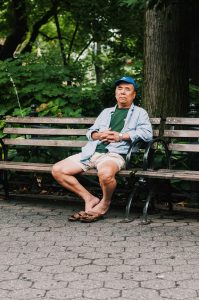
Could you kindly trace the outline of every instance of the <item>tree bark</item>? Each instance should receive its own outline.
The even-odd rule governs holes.
[[[95,56],[94,61],[94,65],[96,77],[96,84],[100,84],[102,81],[103,76],[103,72],[100,62],[101,47],[101,43],[100,41],[96,41],[95,44],[95,48],[94,53],[95,51],[94,58]]]
[[[191,12],[190,25],[190,81],[192,84],[199,85],[199,30],[198,32],[199,24],[199,1],[197,0],[192,0],[191,4],[191,8],[190,14]]]
[[[67,59],[68,63],[70,63],[70,59],[72,50],[76,35],[78,31],[79,25],[80,24],[76,23],[75,29],[73,33],[72,38],[69,45],[68,55]]]
[[[189,54],[188,50],[189,42],[188,16],[189,6],[189,1],[185,0],[170,0],[169,5],[158,8],[146,9],[146,25],[145,36],[144,57],[144,87],[143,92],[144,106],[151,116],[159,116],[163,117],[172,116],[182,116],[186,115],[188,107],[188,89],[189,77],[188,73],[189,65]]]
[[[64,44],[62,38],[61,31],[60,27],[59,22],[57,11],[56,9],[54,12],[55,26],[56,24],[56,26],[58,37],[60,47],[63,63],[64,67],[65,66],[67,65],[67,61],[64,48]]]
[[[12,23],[14,24],[10,34],[6,39],[4,44],[0,49],[0,60],[4,60],[8,58],[12,58],[16,49],[18,45],[24,41],[25,35],[27,31],[27,23],[26,12],[25,1],[23,0],[12,0],[12,5],[14,22]]]

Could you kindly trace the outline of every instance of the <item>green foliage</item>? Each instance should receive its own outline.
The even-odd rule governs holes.
[[[162,9],[164,7],[169,5],[173,1],[169,0],[145,0],[147,1],[143,0],[119,0],[122,1],[120,2],[129,6],[131,6],[135,5],[140,4],[144,5],[146,2],[146,6],[148,9],[152,9],[154,8],[158,10],[158,9]]]
[[[1,105],[0,114],[3,114],[26,115],[30,112],[30,105],[34,103],[38,105],[38,110],[42,115],[46,114],[54,115],[73,116],[80,115],[81,111],[81,89],[80,84],[83,79],[83,69],[80,64],[64,67],[63,66],[58,55],[56,55],[54,50],[54,56],[46,55],[39,57],[33,54],[20,55],[17,59],[0,62],[0,75]],[[18,104],[18,97],[22,108],[21,110]]]
[[[155,8],[157,10],[162,9],[164,7],[169,6],[167,5],[171,4],[172,0],[147,0],[146,3],[148,9],[152,9]]]
[[[95,75],[96,66],[100,70],[101,78],[97,82],[103,81],[112,68],[114,75],[116,68],[121,77],[125,68],[126,60],[131,59],[136,60],[137,58],[142,59],[143,51],[143,36],[144,16],[143,1],[134,0],[130,8],[124,1],[118,0],[104,0],[100,1],[96,0],[91,1],[85,0],[81,0],[73,1],[69,3],[62,0],[53,2],[49,0],[44,1],[28,0],[24,0],[26,8],[26,15],[28,26],[28,30],[25,40],[19,46],[16,53],[19,53],[25,49],[27,50],[26,45],[31,41],[29,50],[40,53],[43,55],[49,52],[57,52],[59,45],[59,41],[57,35],[57,29],[52,10],[52,4],[55,3],[57,7],[57,11],[63,46],[67,61],[70,67],[76,62],[75,69],[79,69],[77,62],[81,60],[80,64],[87,68],[94,79]],[[0,7],[3,11],[1,28],[6,27],[8,36],[9,30],[13,29],[9,23],[6,16],[13,14],[13,8],[9,6],[9,1],[5,1],[5,5],[1,4]],[[40,61],[38,68],[42,73],[42,64]],[[47,12],[51,12],[51,17],[46,19]],[[101,49],[96,52],[96,48],[100,44]],[[45,74],[51,72],[44,67]],[[37,95],[40,99],[35,99],[41,102],[41,96]],[[54,53],[57,61],[58,53]],[[44,88],[41,84],[39,88]]]
[[[189,93],[190,103],[194,103],[199,105],[199,86],[197,85],[190,84],[189,87]]]
[[[54,50],[53,55],[45,55],[38,57],[34,54],[19,55],[16,59],[10,60],[0,61],[0,86],[1,100],[0,115],[11,114],[17,116],[24,116],[30,114],[30,108],[32,104],[36,104],[39,115],[44,116],[48,115],[53,116],[81,116],[79,115],[95,116],[100,112],[103,107],[107,107],[115,104],[114,93],[114,81],[122,75],[126,74],[134,76],[138,82],[142,81],[140,75],[142,64],[138,61],[133,62],[130,60],[125,64],[125,68],[121,66],[117,69],[111,71],[107,65],[107,78],[103,83],[96,86],[85,79],[85,68],[80,63],[72,64],[66,67],[63,66],[59,56]]]
[[[52,9],[52,1],[48,0],[24,0],[28,27],[26,38],[17,48],[14,59],[0,61],[0,114],[29,115],[31,104],[37,104],[38,115],[69,116],[76,116],[85,115],[96,116],[103,107],[109,106],[115,103],[114,94],[114,81],[125,74],[134,76],[140,84],[142,80],[140,74],[142,69],[143,15],[144,17],[143,1],[133,1],[134,6],[130,7],[120,1],[108,0],[97,1],[79,0],[69,3],[62,0],[56,1],[58,18],[67,62],[67,67],[63,65],[53,12],[50,18],[45,19],[46,14]],[[1,14],[1,35],[6,37],[13,29],[13,24],[9,21],[14,12],[8,1],[0,4]],[[38,37],[34,40],[31,49],[32,53],[20,54],[28,42],[30,37],[34,34]],[[101,79],[97,80],[96,68],[100,69]],[[96,51],[97,46],[100,50]],[[96,85],[96,81],[100,83]]]
[[[2,1],[0,4],[0,25],[1,31],[3,35],[6,34],[6,33],[8,29],[8,23],[6,21],[8,18],[8,1],[6,4],[6,1]]]
[[[120,0],[121,5],[125,5],[124,4],[128,6],[133,6],[139,4],[144,5],[145,1],[143,0]]]
[[[3,135],[2,131],[5,125],[5,121],[4,120],[0,120],[0,138],[4,137],[3,136]],[[1,147],[1,146],[0,145],[0,147]]]

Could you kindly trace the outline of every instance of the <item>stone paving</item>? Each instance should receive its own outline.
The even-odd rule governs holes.
[[[152,216],[153,222],[148,225],[141,225],[139,218],[130,223],[122,223],[124,210],[112,209],[105,219],[91,224],[77,222],[73,223],[68,222],[67,218],[73,211],[82,208],[78,205],[72,205],[43,201],[8,201],[0,200],[0,300],[42,300],[93,299],[106,300],[110,299],[121,300],[186,300],[194,300],[199,299],[199,223],[197,218],[186,218],[179,220],[160,218],[158,214]]]

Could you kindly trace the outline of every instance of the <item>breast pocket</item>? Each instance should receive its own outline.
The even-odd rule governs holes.
[[[99,131],[103,131],[108,129],[109,128],[107,124],[108,123],[102,123],[100,126]]]

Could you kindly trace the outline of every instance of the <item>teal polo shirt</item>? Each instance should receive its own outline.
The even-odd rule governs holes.
[[[120,133],[124,126],[124,124],[129,108],[116,108],[114,112],[111,117],[110,126],[109,126],[113,132],[114,131],[115,131]],[[106,153],[109,151],[106,148],[108,144],[106,143],[99,143],[101,144],[97,145],[96,152],[102,153]]]

